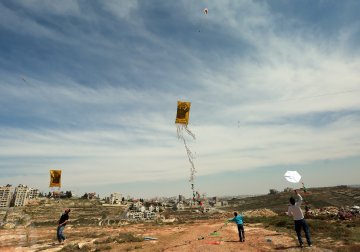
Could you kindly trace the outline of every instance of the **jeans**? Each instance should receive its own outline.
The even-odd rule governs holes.
[[[60,244],[62,241],[63,240],[67,239],[66,238],[63,233],[62,233],[65,227],[65,225],[61,225],[63,226],[58,226],[57,231],[57,237]]]
[[[242,224],[240,224],[236,225],[238,226],[239,238],[241,240],[245,239],[245,235],[244,228]],[[242,236],[241,238],[241,234],[242,232]]]
[[[310,237],[307,224],[305,219],[301,219],[303,220],[295,220],[295,228],[300,244],[304,244],[303,243],[301,235],[301,226],[303,229],[304,230],[308,245],[311,245]]]

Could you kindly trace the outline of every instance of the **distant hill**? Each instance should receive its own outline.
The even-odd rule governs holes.
[[[350,206],[355,205],[360,205],[360,187],[324,187],[320,188],[308,188],[307,195],[307,201],[311,209],[315,209],[330,206],[340,207],[346,205]],[[227,210],[232,211],[244,211],[252,209],[259,209],[266,208],[271,210],[277,213],[280,213],[287,210],[289,205],[289,198],[295,195],[294,192],[281,192],[281,193],[257,196],[243,199],[236,199],[229,201],[230,205],[236,204],[241,200],[245,201],[245,204],[242,204],[236,207],[228,207]]]
[[[349,185],[350,187],[359,188],[360,188],[360,185],[356,184],[357,185]]]

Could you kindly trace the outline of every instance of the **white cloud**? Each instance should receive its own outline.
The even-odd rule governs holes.
[[[360,123],[358,94],[353,93],[280,103],[256,104],[265,102],[359,89],[360,60],[349,56],[345,45],[356,29],[352,28],[342,34],[339,39],[330,42],[305,27],[296,31],[288,30],[281,34],[274,31],[279,17],[269,12],[266,5],[243,1],[238,5],[231,1],[213,2],[205,28],[211,31],[217,27],[235,43],[248,43],[250,52],[235,53],[242,48],[233,47],[234,55],[225,57],[214,48],[203,57],[204,51],[194,49],[170,38],[142,30],[141,36],[145,45],[131,52],[138,53],[126,61],[132,70],[145,80],[150,77],[142,73],[148,71],[154,73],[148,81],[150,87],[137,83],[141,88],[105,85],[88,88],[75,82],[71,77],[61,76],[53,83],[31,79],[32,86],[20,89],[12,77],[6,77],[7,83],[0,86],[0,113],[12,113],[25,121],[32,117],[41,122],[30,128],[5,126],[0,127],[0,167],[14,167],[14,173],[26,172],[28,168],[39,174],[47,173],[51,169],[63,169],[66,174],[76,174],[67,178],[68,185],[104,184],[137,181],[152,181],[164,179],[187,179],[190,167],[183,144],[176,139],[175,118],[177,100],[192,101],[190,120],[196,127],[190,126],[198,138],[194,141],[189,136],[187,143],[197,154],[195,165],[199,176],[237,170],[245,170],[268,166],[302,164],[323,159],[339,159],[357,156],[359,152]],[[129,73],[116,71],[118,62],[124,62],[120,56],[126,52],[113,50],[116,43],[110,37],[97,42],[101,45],[97,53],[113,63],[114,68],[109,71],[114,79],[131,78]],[[131,12],[139,7],[137,2],[104,2],[104,8],[123,20],[132,21]],[[196,9],[189,8],[188,16],[191,23],[196,23]],[[147,51],[151,47],[146,43],[158,45],[161,51]],[[152,83],[160,83],[160,88],[151,88]],[[97,34],[88,38],[92,41],[97,41]]]

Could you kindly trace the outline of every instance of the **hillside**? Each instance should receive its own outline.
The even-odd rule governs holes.
[[[338,207],[345,206],[351,206],[356,205],[360,206],[360,188],[348,187],[325,187],[323,188],[307,188],[307,201],[311,209],[315,209],[330,206]],[[235,207],[221,208],[224,210],[235,211],[245,211],[251,209],[268,208],[276,213],[280,213],[287,210],[289,203],[289,198],[295,195],[294,192],[283,192],[277,194],[269,195],[265,195],[242,199],[240,200],[236,199],[229,201],[229,205],[236,205]],[[239,205],[236,204],[244,199],[245,204]],[[302,191],[298,190],[302,196],[303,195]]]
[[[244,251],[261,251],[293,249],[297,246],[296,236],[293,227],[293,222],[288,222],[289,216],[278,216],[274,213],[280,213],[287,210],[288,199],[293,193],[281,193],[274,195],[265,195],[245,199],[245,204],[239,206],[221,207],[216,211],[204,214],[192,212],[188,209],[184,211],[177,211],[167,208],[163,214],[174,219],[146,221],[139,221],[119,220],[125,206],[102,206],[98,200],[74,199],[66,199],[59,202],[52,199],[33,200],[25,207],[5,209],[0,211],[0,251],[129,251],[140,248],[144,251],[195,251],[202,246],[215,246],[222,251],[237,251],[237,247],[241,246]],[[320,248],[341,248],[341,251],[360,251],[360,221],[359,216],[354,216],[348,221],[342,220],[329,216],[325,218],[312,218],[308,219],[310,233],[314,244],[313,250]],[[308,201],[313,209],[327,206],[360,205],[360,188],[345,188],[332,187],[328,188],[308,188]],[[225,219],[234,215],[231,211],[245,212],[252,209],[263,209],[259,212],[267,212],[271,213],[261,217],[250,215],[245,216],[246,223],[247,243],[243,244],[238,244],[237,229],[233,224],[223,227]],[[65,208],[71,208],[70,219],[65,231],[68,241],[67,246],[57,246],[56,233],[57,224],[53,222]],[[210,233],[222,226],[219,236],[209,236],[203,241],[197,239]],[[147,236],[158,237],[156,241],[144,241]],[[205,242],[221,241],[219,245],[209,245]],[[284,230],[279,241],[278,230]],[[234,199],[228,203],[237,204],[239,200]],[[271,237],[272,241],[267,243],[267,237]],[[81,250],[77,249],[79,245],[83,247]]]

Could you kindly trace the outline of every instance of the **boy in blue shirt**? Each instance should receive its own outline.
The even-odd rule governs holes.
[[[241,242],[245,242],[245,234],[243,224],[242,218],[243,220],[243,215],[237,216],[239,215],[235,212],[234,211],[234,216],[236,217],[232,218],[229,218],[228,220],[233,222],[237,222],[236,223],[238,227],[239,236],[240,240],[239,241]],[[242,237],[241,235],[242,232]]]

